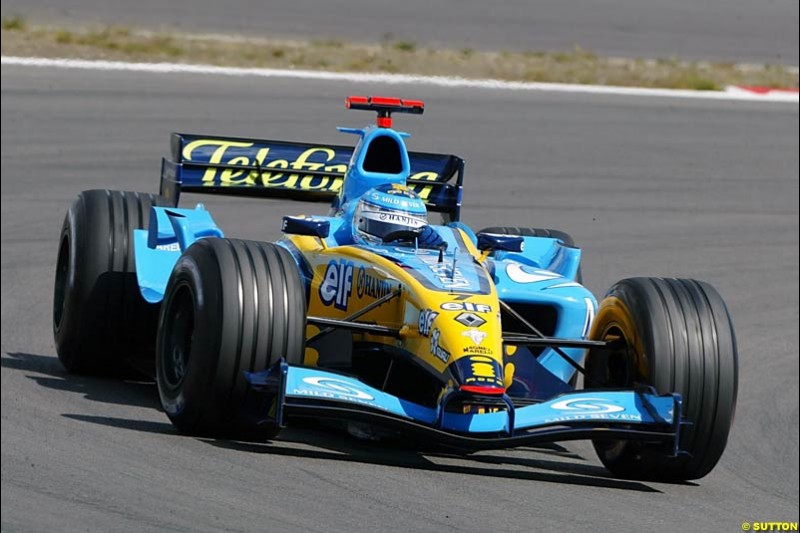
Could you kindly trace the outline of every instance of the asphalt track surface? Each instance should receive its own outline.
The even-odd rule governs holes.
[[[798,107],[792,105],[409,87],[397,88],[205,76],[115,73],[3,66],[2,81],[2,531],[568,531],[739,531],[741,521],[798,520]],[[397,117],[397,126],[413,131],[410,148],[456,153],[468,159],[464,219],[475,228],[502,224],[546,226],[569,231],[585,249],[585,282],[599,295],[615,280],[632,275],[691,276],[713,282],[728,301],[738,332],[741,362],[740,398],[731,441],[717,469],[697,483],[665,484],[609,478],[586,442],[556,448],[482,452],[469,457],[417,453],[362,443],[335,432],[294,429],[267,445],[205,440],[177,435],[160,409],[155,385],[145,382],[121,382],[67,375],[56,360],[51,331],[52,284],[58,233],[67,206],[80,190],[101,187],[154,192],[162,153],[173,130],[331,142],[350,142],[335,125],[360,125],[372,117],[343,109],[344,94],[391,92],[427,100],[425,117]],[[276,239],[281,215],[323,208],[309,204],[208,197],[204,200],[229,236]]]
[[[3,0],[3,15],[20,14],[49,22],[110,23],[146,27],[177,27],[183,30],[270,36],[290,36],[323,39],[331,37],[373,42],[388,38],[424,44],[499,50],[539,50],[570,49],[576,44],[601,54],[626,57],[672,57],[798,65],[798,4],[796,0],[558,0],[488,2],[480,0],[280,0],[265,2],[258,0],[199,0],[188,2],[153,0]]]

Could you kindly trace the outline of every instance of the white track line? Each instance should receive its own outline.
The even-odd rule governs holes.
[[[167,63],[136,63],[113,61],[1,56],[1,64],[7,65],[92,70],[213,75],[249,77],[270,77],[366,83],[405,84],[422,84],[443,87],[470,88],[519,91],[533,91],[676,98],[767,102],[800,103],[798,93],[778,92],[761,95],[730,88],[725,91],[700,91],[569,84],[518,82],[487,79],[470,79],[451,77],[394,74],[344,73],[322,71],[228,67]]]

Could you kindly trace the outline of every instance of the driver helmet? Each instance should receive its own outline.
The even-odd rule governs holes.
[[[423,200],[415,193],[405,185],[397,184],[384,184],[368,190],[359,200],[354,211],[353,230],[354,241],[358,244],[382,244],[385,236],[400,230],[417,230],[427,225],[427,211]]]

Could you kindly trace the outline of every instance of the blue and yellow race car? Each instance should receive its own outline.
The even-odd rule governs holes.
[[[467,451],[591,438],[602,462],[617,476],[665,480],[696,479],[710,472],[725,449],[737,396],[737,352],[733,328],[724,301],[709,284],[687,279],[631,278],[614,284],[600,303],[581,283],[580,252],[568,234],[545,228],[495,227],[475,232],[460,221],[464,161],[455,155],[409,152],[403,140],[409,135],[392,128],[392,113],[423,114],[422,101],[352,96],[346,107],[377,112],[377,124],[340,130],[358,137],[356,148],[290,142],[173,134],[170,158],[163,160],[159,195],[93,189],[82,192],[68,210],[61,234],[55,279],[53,325],[58,357],[69,371],[116,375],[133,366],[155,375],[164,411],[179,430],[189,435],[268,440],[294,420],[305,417],[343,421],[353,434],[374,439],[400,435],[451,449]],[[330,203],[328,216],[284,216],[282,239],[275,243],[228,239],[202,204],[192,209],[177,207],[181,192],[255,196]]]

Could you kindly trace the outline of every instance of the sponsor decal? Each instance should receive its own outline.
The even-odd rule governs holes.
[[[435,319],[440,313],[433,311],[429,309],[424,309],[426,310],[421,311],[419,316],[418,327],[420,334],[426,337],[430,335],[432,328],[433,323]]]
[[[438,258],[438,254],[419,254],[418,259],[426,265],[436,278],[441,286],[446,289],[470,288],[470,283],[457,265],[454,270],[451,262],[439,262]]]
[[[480,313],[491,313],[492,309],[491,306],[484,304],[476,304],[469,302],[458,302],[455,301],[451,302],[445,302],[440,305],[440,309],[447,311],[468,311]]]
[[[489,348],[482,346],[468,346],[463,348],[463,354],[473,354],[489,356],[493,356],[493,350]]]
[[[446,302],[439,306],[443,311],[471,311],[477,313],[492,313],[492,306],[484,304],[475,304],[471,302]]]
[[[431,334],[430,343],[430,353],[442,362],[447,363],[450,357],[450,353],[439,345],[440,337],[440,330],[435,328]]]
[[[327,306],[334,305],[337,309],[346,310],[348,305],[349,298],[352,292],[353,274],[354,266],[352,262],[344,260],[333,260],[328,263],[323,279],[319,287],[319,293],[322,303]]]
[[[402,196],[395,196],[402,193],[388,191],[386,192],[371,192],[366,200],[375,202],[375,205],[384,206],[387,204],[398,207],[402,207],[409,208],[421,211],[425,208],[423,200],[418,197],[412,197],[410,193],[403,193]]]
[[[369,199],[376,202],[393,204],[394,205],[399,205],[402,199],[398,198],[386,197],[385,193],[377,192],[373,192],[369,194]]]
[[[471,339],[475,345],[480,345],[486,337],[488,333],[472,328],[474,329],[469,329],[462,332],[462,335]]]
[[[206,161],[213,164],[259,166],[264,169],[260,172],[252,170],[210,168],[205,170],[202,179],[203,184],[209,186],[259,186],[273,188],[285,188],[305,190],[338,192],[344,180],[333,176],[314,176],[280,172],[286,169],[298,171],[306,170],[342,173],[347,172],[347,166],[343,164],[330,164],[335,158],[335,150],[327,147],[315,147],[306,149],[293,160],[269,158],[270,147],[256,147],[254,142],[235,141],[218,139],[198,139],[187,144],[182,151],[184,159],[194,161]]]
[[[391,281],[381,278],[369,272],[364,266],[358,268],[356,285],[358,298],[368,297],[376,299],[382,298],[388,294],[393,290],[394,286]]]
[[[427,225],[425,221],[418,218],[399,214],[385,213],[380,213],[378,217],[380,221],[414,228],[418,228]],[[400,207],[406,207],[405,205]]]
[[[157,245],[156,248],[157,250],[168,251],[180,251],[180,244],[176,242],[176,243],[165,244]]]
[[[456,316],[454,320],[465,326],[470,327],[479,327],[486,323],[486,320],[471,312],[463,312]]]
[[[384,192],[388,194],[397,195],[403,195],[409,198],[415,198],[410,188],[403,184],[396,183],[392,183],[390,188]]]
[[[311,387],[306,389],[294,389],[292,394],[299,395],[319,397],[342,400],[354,401],[362,403],[369,403],[375,400],[374,397],[351,382],[323,376],[312,376],[303,378],[303,383]]]
[[[561,276],[555,273],[546,270],[536,269],[515,262],[511,262],[506,267],[506,273],[509,278],[516,283],[525,284],[534,283],[561,278]]]
[[[600,414],[615,413],[625,411],[624,407],[604,399],[600,398],[574,398],[557,402],[551,405],[551,409],[562,411],[579,411],[583,413]]]
[[[601,398],[574,398],[556,402],[549,407],[554,410],[559,411],[563,414],[545,420],[545,423],[554,423],[583,420],[606,420],[632,422],[641,422],[643,417],[638,413],[625,413],[625,408],[609,400]]]
[[[192,140],[183,147],[182,156],[186,161],[206,162],[219,165],[261,166],[261,171],[237,169],[209,168],[204,171],[201,180],[203,185],[212,187],[243,186],[328,192],[339,192],[343,184],[343,178],[335,176],[303,175],[302,170],[320,171],[341,174],[346,173],[348,166],[342,162],[335,163],[336,153],[335,148],[324,146],[309,147],[291,158],[280,158],[270,157],[272,148],[280,152],[281,148],[265,146],[254,142],[207,138]],[[437,172],[425,171],[412,174],[408,179],[419,181],[437,181],[440,177]],[[427,200],[434,187],[416,184],[408,189],[416,192],[422,200]]]
[[[543,423],[556,423],[577,421],[586,420],[602,420],[628,422],[642,422],[642,418],[640,414],[617,413],[612,413],[610,414],[568,414],[545,419]]]

